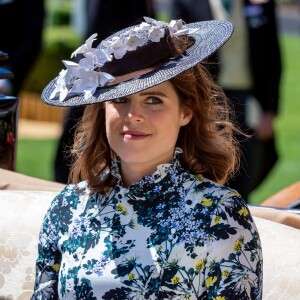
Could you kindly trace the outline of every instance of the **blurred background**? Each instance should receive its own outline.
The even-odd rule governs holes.
[[[19,95],[20,100],[16,165],[16,171],[28,175],[49,180],[54,180],[54,158],[58,140],[61,130],[65,109],[46,105],[40,100],[40,95],[43,89],[64,67],[61,61],[70,58],[71,53],[82,43],[82,39],[86,24],[83,12],[84,0],[46,0],[45,27],[43,33],[43,45],[38,58],[25,82]],[[249,203],[258,204],[281,189],[295,182],[300,180],[300,122],[299,118],[300,112],[300,22],[300,0],[281,1],[277,0],[277,17],[280,35],[280,42],[283,64],[283,73],[281,86],[280,113],[276,120],[277,147],[279,155],[279,159],[272,171],[256,190],[251,193]],[[158,19],[169,20],[169,10],[170,0],[154,0],[154,6]]]

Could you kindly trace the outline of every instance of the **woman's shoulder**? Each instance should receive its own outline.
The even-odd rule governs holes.
[[[219,206],[224,206],[231,205],[237,207],[245,207],[246,203],[240,194],[236,190],[229,187],[225,185],[220,184],[208,179],[201,176],[195,176],[193,183],[190,187],[187,196],[194,200],[194,201],[199,202],[203,205],[212,206],[214,207]]]
[[[57,207],[61,208],[66,207],[73,207],[75,208],[79,203],[84,201],[84,199],[88,198],[90,195],[90,191],[88,187],[87,182],[83,181],[75,185],[76,184],[67,184],[59,194],[55,197],[51,203],[50,208],[54,209],[53,208]]]
[[[237,190],[231,188],[228,186],[220,184],[204,177],[195,174],[194,178],[193,183],[190,188],[190,192],[194,194],[198,194],[209,195],[216,197],[216,198],[221,197],[221,198],[226,197],[241,197]]]
[[[58,228],[66,228],[66,226],[72,222],[72,219],[84,211],[90,197],[89,190],[86,183],[83,182],[76,185],[74,184],[70,184],[66,185],[62,191],[53,199],[46,213],[45,218],[45,222],[49,222],[53,224]]]
[[[208,179],[201,177],[197,177],[190,189],[186,199],[190,199],[193,204],[194,209],[199,210],[203,213],[212,216],[216,217],[220,217],[225,220],[231,219],[238,223],[244,227],[250,229],[249,225],[253,222],[253,219],[250,212],[246,202],[239,193],[235,190],[227,186],[219,184]]]

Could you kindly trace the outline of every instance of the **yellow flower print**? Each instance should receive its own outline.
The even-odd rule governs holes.
[[[135,276],[132,272],[128,274],[128,279],[130,280],[134,280],[135,278]]]
[[[56,264],[58,263],[54,264],[51,266],[54,271],[58,272],[60,268],[60,264]]]
[[[217,276],[215,276],[211,277],[213,276],[207,278],[205,283],[206,285],[206,287],[208,287],[214,284],[217,280]]]
[[[171,261],[167,262],[167,266],[170,267],[178,264],[178,259],[172,259]]]
[[[131,263],[136,261],[136,258],[132,257],[130,258],[128,258],[127,261]]]
[[[204,197],[201,199],[201,204],[205,206],[211,206],[212,204],[212,200],[210,199],[208,199]]]
[[[131,219],[128,225],[129,225],[130,228],[135,229],[136,227],[136,221],[133,219]]]
[[[228,277],[229,275],[229,271],[227,270],[223,270],[222,273],[223,278],[224,277]]]
[[[175,284],[179,284],[180,280],[178,276],[175,275],[171,280],[172,283]]]
[[[219,224],[221,219],[221,217],[220,216],[216,216],[214,222],[216,223],[214,224]]]
[[[214,297],[213,300],[226,300],[225,296],[216,296],[218,297]]]
[[[204,179],[202,177],[198,176],[197,177],[197,182],[201,182],[200,183],[204,182]]]
[[[235,241],[237,242],[235,243],[233,248],[234,250],[234,251],[238,252],[242,250],[242,242],[238,240],[239,241]]]
[[[180,299],[188,300],[191,300],[191,296],[187,295],[182,295],[181,294]]]
[[[245,207],[241,209],[238,211],[238,213],[240,216],[244,216],[244,217],[248,216],[249,213],[247,209]]]
[[[195,269],[199,271],[200,270],[204,267],[204,260],[202,260],[198,261],[195,265]]]
[[[106,188],[105,186],[104,191],[107,195],[109,193],[111,188],[107,187]]]
[[[119,212],[124,215],[127,215],[127,211],[123,204],[119,204],[117,207],[118,212]]]
[[[240,194],[236,191],[232,191],[230,194],[234,196],[240,196]]]

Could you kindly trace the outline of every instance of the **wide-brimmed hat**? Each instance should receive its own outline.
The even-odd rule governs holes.
[[[218,21],[214,20],[187,24],[183,24],[182,20],[173,20],[169,23],[164,22],[145,17],[145,21],[138,25],[129,27],[118,32],[105,39],[94,49],[92,45],[98,34],[93,35],[71,55],[72,58],[79,54],[83,57],[78,62],[68,61],[63,61],[66,67],[60,74],[47,85],[43,91],[41,98],[47,104],[58,106],[78,106],[111,100],[133,94],[164,82],[176,76],[194,66],[207,58],[225,43],[230,37],[233,31],[233,25],[226,21]],[[168,36],[173,36],[187,35],[192,41],[191,45],[182,53],[174,57],[171,56]]]

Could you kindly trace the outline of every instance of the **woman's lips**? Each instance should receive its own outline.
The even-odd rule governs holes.
[[[122,137],[123,135],[124,139],[131,140],[139,140],[147,138],[150,135],[142,132],[134,131],[125,131],[123,132],[122,133]]]

